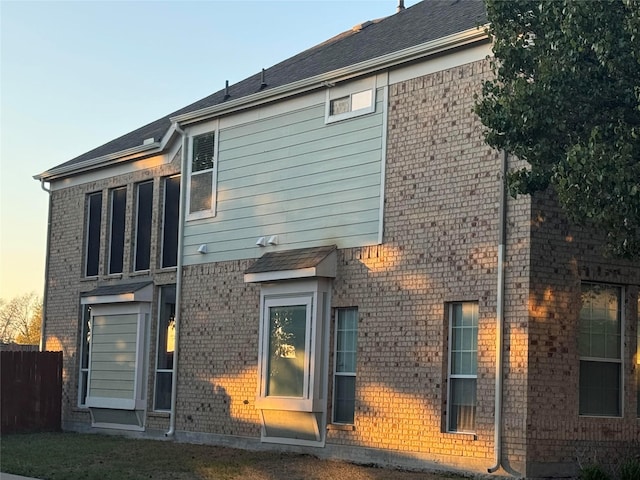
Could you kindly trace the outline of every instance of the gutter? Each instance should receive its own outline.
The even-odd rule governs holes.
[[[261,105],[324,87],[328,83],[345,80],[385,69],[474,43],[489,39],[485,31],[487,25],[483,25],[398,51],[389,54],[291,83],[268,89],[246,96],[187,113],[170,117],[172,125],[164,135],[161,141],[140,145],[71,165],[56,167],[35,176],[35,179],[48,181],[113,164],[130,160],[137,157],[163,152],[175,132],[180,133],[178,124],[184,125],[220,115],[227,114]]]
[[[499,205],[499,230],[497,286],[496,327],[496,357],[494,415],[494,465],[488,468],[488,473],[494,473],[501,467],[502,455],[502,412],[503,390],[503,349],[504,327],[505,260],[507,206],[506,187],[506,180],[508,168],[508,153],[503,150],[501,166],[501,181]]]
[[[177,395],[178,365],[180,329],[180,322],[182,314],[181,304],[182,290],[182,280],[184,237],[185,211],[186,205],[186,170],[188,140],[185,132],[180,128],[179,124],[175,123],[175,131],[182,136],[181,159],[180,180],[179,220],[178,231],[178,239],[176,275],[176,289],[175,330],[175,345],[173,357],[172,371],[172,383],[170,407],[170,412],[169,429],[165,434],[166,437],[173,437],[175,433],[176,417]]]
[[[460,32],[415,46],[342,68],[243,97],[169,118],[173,122],[184,124],[205,120],[213,116],[231,113],[238,110],[249,108],[291,96],[314,90],[327,84],[345,80],[420,59],[426,56],[432,55],[480,41],[489,39],[484,29],[485,25]]]
[[[46,347],[46,334],[45,336],[46,320],[48,287],[49,267],[50,264],[49,257],[51,230],[52,207],[51,194],[51,190],[45,187],[45,181],[41,178],[41,189],[49,194],[48,210],[47,229],[45,257],[44,286],[41,317],[41,328],[39,346],[39,351],[43,351]]]

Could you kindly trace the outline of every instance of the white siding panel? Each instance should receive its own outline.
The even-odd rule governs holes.
[[[324,120],[325,104],[321,103],[289,112],[221,129],[219,135],[217,190],[217,210],[216,217],[188,222],[185,229],[185,265],[257,257],[266,251],[256,246],[257,237],[278,235],[279,245],[267,248],[282,250],[335,243],[341,248],[376,244],[380,236],[381,183],[383,175],[383,110],[386,100],[381,88],[376,96],[377,104],[374,113],[327,125]],[[202,243],[207,244],[209,253],[202,255],[196,252]]]
[[[90,373],[89,396],[94,397],[122,398],[129,399],[134,398],[138,320],[138,314],[123,314],[119,315],[95,316],[92,320],[92,340],[90,360]]]

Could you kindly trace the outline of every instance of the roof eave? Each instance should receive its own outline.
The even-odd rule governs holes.
[[[341,81],[413,61],[450,50],[489,39],[486,30],[487,24],[473,28],[359,63],[253,94],[180,115],[170,117],[171,126],[160,141],[141,145],[87,160],[76,164],[54,168],[32,177],[37,180],[48,182],[81,173],[155,154],[162,153],[175,133],[177,124],[189,124],[206,120],[224,114],[228,114],[316,89],[337,81]]]
[[[175,132],[175,125],[172,124],[161,140],[140,145],[124,150],[93,158],[71,165],[56,167],[39,174],[33,176],[34,179],[46,182],[54,181],[58,179],[108,166],[112,166],[119,163],[126,162],[148,156],[162,153],[171,139]]]
[[[170,118],[172,123],[186,124],[203,121],[209,118],[252,107],[293,95],[307,92],[337,81],[341,81],[413,61],[428,56],[481,41],[489,39],[486,30],[487,25],[483,25],[425,43],[343,68],[253,94]]]

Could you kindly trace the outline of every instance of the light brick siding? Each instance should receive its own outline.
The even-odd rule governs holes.
[[[155,259],[159,258],[163,189],[160,179],[179,172],[180,156],[179,151],[170,163],[160,166],[110,178],[52,191],[50,195],[51,222],[50,229],[50,245],[48,254],[47,289],[45,320],[46,350],[64,351],[62,416],[63,428],[81,428],[90,422],[88,409],[77,408],[78,398],[79,355],[81,320],[80,297],[82,292],[87,292],[110,282],[152,280],[157,285],[175,283],[175,269],[160,270]],[[132,246],[129,240],[125,246],[123,274],[106,276],[106,261],[108,250],[109,189],[127,185],[126,239],[131,239],[134,226],[135,184],[154,178],[151,255],[151,270],[147,273],[131,273]],[[84,278],[86,201],[86,194],[103,191],[99,273],[97,278]],[[154,300],[151,318],[151,340],[149,386],[153,381],[153,369],[155,365],[155,334],[156,303]],[[156,417],[155,424],[160,428],[167,428],[167,419]],[[151,407],[153,390],[149,389],[148,399]]]
[[[637,417],[635,380],[638,290],[640,283],[640,263],[618,260],[603,255],[603,237],[597,232],[571,225],[553,200],[552,195],[537,195],[532,212],[532,249],[530,307],[529,401],[528,460],[530,473],[541,476],[551,473],[574,473],[577,462],[613,462],[625,455],[640,453],[640,422]],[[617,418],[578,416],[579,386],[578,321],[581,304],[581,281],[608,283],[624,286],[623,311],[623,369],[624,381],[623,417]]]
[[[357,349],[355,428],[328,428],[326,450],[344,458],[358,458],[358,450],[386,451],[414,466],[416,460],[481,472],[493,465],[496,368],[496,323],[501,171],[501,156],[484,144],[481,124],[473,113],[474,97],[490,74],[489,61],[483,60],[389,86],[383,244],[338,250],[337,275],[333,282],[332,309],[357,306],[359,319]],[[635,353],[640,265],[605,258],[598,252],[601,239],[569,225],[550,196],[507,198],[503,355],[502,464],[510,475],[525,476],[574,472],[579,452],[609,454],[640,441],[639,423],[636,417]],[[77,408],[78,357],[81,293],[112,282],[153,280],[156,286],[176,282],[175,270],[159,270],[162,192],[160,178],[179,171],[179,153],[172,163],[52,192],[46,323],[46,348],[64,351],[63,426],[79,430],[89,425],[88,410]],[[244,273],[254,259],[187,266],[183,271],[177,384],[176,431],[184,437],[216,442],[235,439],[257,446],[260,438],[261,418],[256,406],[260,317],[260,285],[244,283]],[[624,418],[583,418],[578,415],[578,372],[577,332],[581,279],[625,285]],[[479,310],[476,435],[446,433],[449,302],[477,301]],[[131,274],[131,244],[125,247],[124,274],[110,277],[105,275],[108,216],[108,189],[127,184],[127,238],[132,238],[135,183],[155,178],[151,272]],[[100,274],[97,279],[83,279],[86,194],[103,191]],[[149,433],[168,429],[168,413],[152,413],[157,307],[154,299],[151,317],[146,426]],[[511,159],[511,168],[523,166]]]

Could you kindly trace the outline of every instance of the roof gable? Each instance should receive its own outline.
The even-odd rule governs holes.
[[[60,171],[64,172],[91,160],[112,155],[139,147],[151,138],[158,144],[171,128],[173,118],[266,91],[325,73],[332,72],[457,33],[478,27],[486,23],[486,13],[483,0],[426,0],[388,17],[363,24],[289,58],[269,68],[208,96],[68,161],[35,177],[46,180]]]

